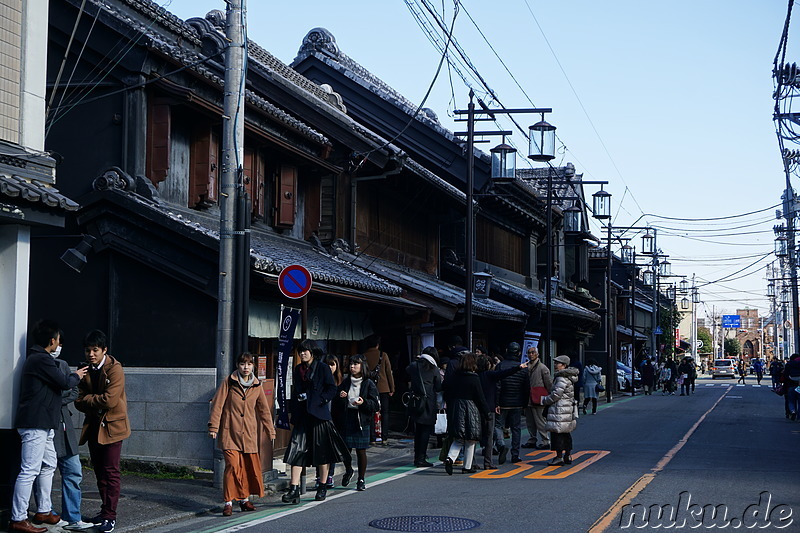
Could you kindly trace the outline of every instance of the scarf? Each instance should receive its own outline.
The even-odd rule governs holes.
[[[252,374],[249,376],[249,380],[245,380],[242,375],[237,372],[237,375],[239,383],[242,387],[246,390],[255,383],[255,376],[256,375]]]
[[[360,397],[360,392],[361,384],[363,380],[363,376],[358,378],[351,376],[350,388],[349,388],[347,397],[348,401],[348,408],[356,409],[359,407],[353,403]]]
[[[436,367],[438,366],[435,359],[431,356],[427,354],[421,354],[418,358],[423,359],[429,362],[432,366]]]

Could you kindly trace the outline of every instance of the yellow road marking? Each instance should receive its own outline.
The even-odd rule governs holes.
[[[716,402],[700,417],[672,449],[667,452],[650,472],[642,476],[627,489],[622,494],[617,500],[592,526],[587,533],[603,533],[611,526],[625,505],[629,505],[633,500],[655,477],[658,472],[662,471],[686,443],[698,427],[728,393],[733,388],[729,386]]]
[[[526,476],[525,479],[563,479],[578,472],[611,453],[609,451],[595,450],[584,450],[572,454],[573,461],[573,465],[565,465],[569,467],[565,468],[558,466],[549,466]],[[574,463],[575,459],[582,457],[587,455],[592,455],[587,459]],[[550,472],[558,471],[551,475]]]

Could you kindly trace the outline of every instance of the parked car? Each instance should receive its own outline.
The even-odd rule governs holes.
[[[712,369],[712,378],[715,379],[718,377],[736,377],[736,360],[732,359],[715,359]]]
[[[630,390],[631,368],[618,360],[617,362],[617,378],[618,390]],[[637,369],[634,373],[634,386],[637,388],[641,387],[641,374]]]

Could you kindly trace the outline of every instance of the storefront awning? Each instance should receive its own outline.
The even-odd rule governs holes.
[[[318,340],[335,340],[360,341],[374,332],[369,318],[368,313],[321,307],[308,309],[307,335],[309,339]],[[257,338],[278,338],[281,312],[281,304],[274,302],[251,301],[249,305],[249,336]],[[302,334],[299,326],[295,331],[294,339],[300,339]]]

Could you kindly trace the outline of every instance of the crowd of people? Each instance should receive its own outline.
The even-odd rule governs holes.
[[[59,359],[65,336],[56,322],[43,320],[35,324],[31,333],[32,343],[23,366],[15,424],[21,439],[21,457],[20,470],[14,486],[11,519],[8,530],[26,533],[45,533],[50,525],[77,531],[93,528],[102,533],[113,532],[116,526],[117,508],[120,495],[120,462],[122,443],[131,433],[127,412],[124,372],[120,363],[109,353],[106,335],[100,330],[92,330],[82,339],[86,362],[73,372],[66,362]],[[77,446],[87,443],[101,501],[100,512],[93,518],[85,522],[81,515],[81,492],[82,468]],[[51,490],[56,467],[61,473],[61,514],[54,512],[51,497]],[[79,439],[75,433],[73,408],[85,413],[84,423]],[[30,519],[28,510],[33,493],[36,511]]]

